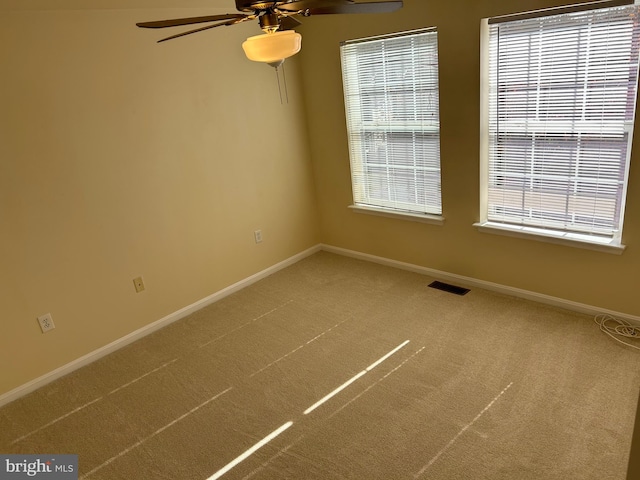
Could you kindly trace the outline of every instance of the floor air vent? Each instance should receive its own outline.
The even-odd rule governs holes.
[[[437,281],[435,281],[428,285],[429,287],[444,291],[458,295],[464,295],[466,294],[471,290],[453,285]]]

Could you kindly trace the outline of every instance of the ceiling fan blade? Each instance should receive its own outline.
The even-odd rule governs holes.
[[[176,19],[145,22],[136,23],[137,26],[143,28],[162,28],[193,24],[217,21],[243,18],[246,16],[242,14],[226,14],[222,15],[218,15],[195,17]]]
[[[256,17],[253,15],[249,16],[242,16],[242,18],[237,18],[226,21],[221,23],[210,25],[196,29],[170,36],[162,39],[157,42],[159,43],[164,42],[173,39],[199,32],[218,27],[223,26],[228,26],[237,24],[245,21],[254,19]]]
[[[292,30],[302,24],[301,22],[293,17],[289,16],[285,16],[287,17],[281,17],[279,31],[290,30]]]
[[[316,8],[337,5],[344,5],[353,4],[354,0],[295,0],[291,2],[283,2],[277,5],[276,8],[283,11],[298,11],[305,10],[311,8]]]
[[[295,9],[299,6],[301,6],[300,10],[304,10],[306,14],[310,15],[331,14],[355,14],[378,13],[388,13],[393,12],[402,8],[403,4],[402,0],[390,1],[353,3],[349,2],[340,3],[312,2],[303,0],[299,2],[294,2],[286,5],[286,8],[278,7],[282,10],[290,11]]]

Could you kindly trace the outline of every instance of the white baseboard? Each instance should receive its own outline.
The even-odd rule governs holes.
[[[57,379],[91,363],[117,350],[199,310],[258,281],[303,259],[321,250],[321,246],[317,245],[231,285],[213,294],[143,327],[111,343],[89,353],[75,360],[22,385],[10,391],[0,395],[0,407],[32,392]]]
[[[225,288],[215,293],[135,331],[117,340],[12,390],[0,395],[0,407],[34,391],[55,380],[95,361],[121,348],[234,293],[321,250],[426,275],[439,279],[459,283],[465,286],[476,287],[586,314],[593,315],[604,313],[640,326],[640,317],[546,295],[442,271],[324,244],[319,244]]]
[[[403,262],[328,245],[322,243],[321,248],[325,251],[371,262],[393,267],[426,275],[439,279],[459,283],[467,287],[472,286],[508,295],[562,308],[569,310],[594,316],[598,314],[608,314],[619,319],[627,321],[640,327],[640,316],[623,313],[547,295],[463,276]]]

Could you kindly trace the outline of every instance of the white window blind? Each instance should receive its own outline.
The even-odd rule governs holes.
[[[631,5],[497,22],[489,25],[489,67],[487,220],[505,226],[522,226],[594,242],[620,244],[638,81],[638,49],[640,45],[639,9]]]
[[[396,212],[441,215],[439,116],[437,35],[436,30],[422,30],[393,35],[345,42],[341,46],[341,54],[354,203],[358,206],[381,208]]]

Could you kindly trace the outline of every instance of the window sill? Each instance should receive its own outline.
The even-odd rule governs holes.
[[[581,238],[572,238],[566,234],[561,234],[555,235],[550,233],[546,234],[538,231],[531,231],[528,227],[508,226],[497,224],[493,224],[488,221],[483,223],[475,223],[474,225],[480,232],[528,239],[543,242],[557,244],[574,247],[621,255],[625,249],[625,245],[620,244],[604,243]]]
[[[387,217],[423,223],[438,225],[444,225],[444,217],[442,216],[425,214],[420,214],[408,212],[402,212],[387,210],[382,208],[366,207],[358,205],[351,205],[348,207],[356,213]]]

